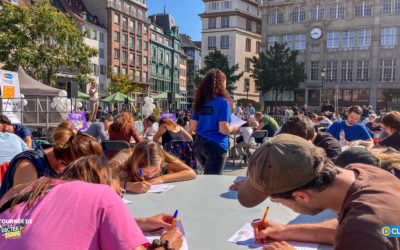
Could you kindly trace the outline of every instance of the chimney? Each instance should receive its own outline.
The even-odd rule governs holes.
[[[164,5],[164,14],[166,14],[166,5]]]

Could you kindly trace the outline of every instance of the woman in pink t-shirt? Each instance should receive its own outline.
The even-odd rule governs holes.
[[[167,215],[160,215],[135,221],[117,193],[121,193],[118,176],[110,164],[105,160],[97,156],[90,156],[81,158],[69,165],[64,171],[60,180],[43,177],[33,183],[16,186],[7,193],[0,202],[0,220],[4,234],[0,236],[6,238],[0,240],[0,249],[130,249],[144,249],[150,244],[143,234],[141,230],[154,230],[170,225],[173,216]],[[161,239],[170,241],[170,246],[179,249],[182,243],[182,236],[178,229],[173,229],[164,234]]]

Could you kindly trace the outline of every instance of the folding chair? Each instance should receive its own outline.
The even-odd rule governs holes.
[[[263,144],[267,139],[268,134],[268,130],[254,130],[251,136],[252,137],[255,139],[256,144],[256,148],[257,148]]]
[[[165,146],[165,151],[176,157],[182,161],[187,165],[193,169],[197,174],[201,174],[204,172],[203,171],[200,166],[196,161],[194,155],[194,142],[192,141],[186,141],[175,140],[168,142]]]
[[[107,153],[108,157],[108,158],[112,158],[117,153],[123,149],[128,149],[130,148],[130,144],[128,142],[121,140],[106,140],[101,142],[101,145],[103,149],[103,151],[106,156]],[[112,154],[109,154],[110,153]]]

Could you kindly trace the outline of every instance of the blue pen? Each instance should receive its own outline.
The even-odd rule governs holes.
[[[169,229],[173,229],[174,228],[174,224],[175,224],[178,213],[178,210],[176,210],[173,216],[172,225],[171,223],[171,228]]]
[[[144,177],[141,169],[139,169],[139,173],[140,171],[142,181],[145,182],[145,178]]]

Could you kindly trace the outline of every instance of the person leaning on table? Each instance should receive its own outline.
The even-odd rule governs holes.
[[[285,134],[281,134],[269,140],[250,157],[246,181],[241,187],[238,193],[239,202],[246,207],[254,207],[270,196],[271,201],[280,203],[301,214],[315,215],[326,209],[330,209],[339,213],[338,218],[319,223],[283,225],[267,220],[266,229],[259,231],[258,227],[259,221],[251,223],[255,231],[255,238],[265,242],[269,238],[279,241],[263,248],[265,249],[295,249],[284,241],[289,240],[333,244],[335,249],[347,249],[351,250],[360,249],[400,249],[400,238],[394,238],[384,237],[381,233],[381,228],[386,225],[400,225],[400,193],[398,189],[400,182],[397,178],[386,171],[373,166],[362,164],[352,164],[342,168],[336,167],[326,155],[323,149],[317,147],[297,136]]]

